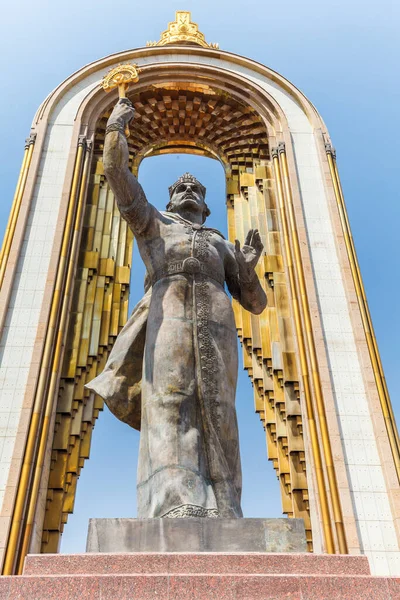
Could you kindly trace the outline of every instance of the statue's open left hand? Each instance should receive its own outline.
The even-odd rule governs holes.
[[[245,243],[241,249],[239,240],[235,240],[235,255],[239,268],[240,274],[245,277],[251,277],[251,276],[263,250],[263,246],[259,232],[257,229],[251,229],[248,233],[246,237]]]

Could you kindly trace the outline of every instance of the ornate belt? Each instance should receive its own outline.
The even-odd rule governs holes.
[[[163,267],[157,270],[152,277],[152,285],[153,285],[162,278],[180,273],[192,275],[201,274],[211,278],[218,282],[222,287],[224,284],[224,277],[217,273],[195,257],[189,257],[180,261],[172,261],[168,263]]]

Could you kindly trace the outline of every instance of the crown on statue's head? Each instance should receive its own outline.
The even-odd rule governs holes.
[[[170,198],[171,198],[176,189],[180,184],[185,183],[193,183],[197,184],[200,188],[204,198],[206,194],[206,189],[194,176],[187,172],[178,179],[173,185],[169,187],[169,192]]]

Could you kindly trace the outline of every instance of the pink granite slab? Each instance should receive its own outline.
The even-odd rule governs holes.
[[[250,553],[242,554],[203,554],[169,554],[168,572],[173,573],[258,574],[335,574],[344,575],[348,574],[361,575],[370,575],[368,559],[364,556],[336,556],[304,554],[254,554]]]
[[[235,585],[236,599],[245,600],[302,600],[301,591],[301,582],[299,577],[291,576],[287,577],[283,576],[244,576],[235,579]]]
[[[48,554],[28,555],[25,560],[24,570],[24,574],[29,575],[34,575],[57,574],[63,575],[74,574],[142,574],[165,573],[169,573],[168,564],[169,559],[166,553],[149,554],[145,553],[117,554],[76,554],[72,555],[62,554]]]
[[[100,578],[101,600],[148,600],[152,599],[163,600],[169,600],[170,596],[170,584],[167,576],[147,576],[143,575],[133,576],[126,576],[108,575]]]
[[[306,554],[226,553],[138,553],[122,554],[88,553],[80,555],[48,554],[28,555],[25,563],[24,574],[105,574],[109,573],[122,574],[166,573],[251,574],[308,574],[369,575],[370,571],[367,556],[341,556]]]
[[[218,575],[170,575],[169,580],[169,599],[184,600],[195,600],[199,599],[216,600],[236,600],[237,597],[235,587],[235,577],[228,575],[224,576]]]
[[[11,581],[11,578],[7,577],[0,577],[0,600],[8,600]]]
[[[0,578],[0,582],[6,581],[2,587],[4,600],[180,600],[398,600],[399,580],[367,576],[350,575],[341,577],[336,575],[317,575],[313,576],[299,575],[231,575],[184,574],[114,575],[85,575],[25,576]]]
[[[331,577],[319,576],[309,577],[305,576],[301,578],[301,584],[302,600],[392,600],[389,589],[387,578],[381,577],[349,576],[341,577],[337,576]]]
[[[16,600],[101,600],[99,576],[71,576],[67,577],[53,576],[33,577],[18,576],[14,577],[10,577],[10,588],[9,599]]]
[[[391,600],[400,600],[400,578],[388,578],[388,580],[387,580],[390,597]]]

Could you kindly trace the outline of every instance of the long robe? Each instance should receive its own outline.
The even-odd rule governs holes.
[[[258,281],[248,289],[240,284],[238,267],[232,245],[217,231],[191,223],[171,213],[162,213],[148,203],[136,179],[121,187],[118,182],[123,175],[120,171],[109,180],[116,194],[121,213],[133,230],[153,288],[139,304],[115,343],[104,372],[87,386],[100,394],[118,417],[137,428],[140,417],[140,442],[137,481],[138,517],[241,517],[241,472],[235,398],[238,365],[236,328],[230,300],[224,288],[224,280],[233,296],[258,312],[265,306],[265,296]],[[197,259],[202,271],[191,273],[182,270],[183,261],[188,258]],[[137,375],[143,347],[141,383]],[[119,138],[116,145],[125,143]],[[125,199],[129,191],[130,203]]]

